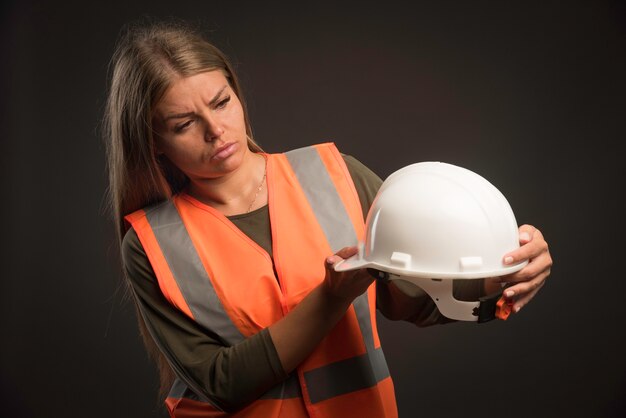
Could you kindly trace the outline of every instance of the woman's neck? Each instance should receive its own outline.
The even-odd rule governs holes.
[[[232,172],[216,178],[192,179],[188,187],[188,194],[200,201],[218,210],[226,216],[230,216],[249,212],[267,204],[267,188],[265,179],[266,169],[265,157],[259,153],[248,152],[240,166]]]

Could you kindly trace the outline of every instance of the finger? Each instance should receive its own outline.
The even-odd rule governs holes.
[[[345,247],[336,252],[335,255],[341,257],[342,259],[346,259],[358,253],[358,248],[355,246],[351,246],[349,247]]]
[[[508,299],[515,299],[516,301],[523,298],[527,295],[541,288],[544,284],[549,273],[545,272],[540,274],[532,280],[518,283],[505,289],[503,293],[504,297]]]
[[[550,269],[552,265],[552,260],[549,253],[543,253],[535,258],[531,259],[529,263],[523,268],[517,272],[504,276],[500,277],[499,280],[502,283],[514,283],[532,280],[535,277],[544,272],[550,273]]]
[[[523,226],[519,228],[518,236],[519,244],[524,245],[532,240],[533,232],[527,225],[523,225]]]
[[[539,286],[528,293],[515,300],[514,305],[513,303],[512,309],[514,313],[519,313],[519,311],[531,301],[541,289],[545,283],[544,280]]]
[[[548,244],[543,238],[542,233],[537,229],[535,229],[533,234],[529,236],[531,240],[525,243],[520,239],[521,246],[517,249],[505,255],[503,261],[505,265],[510,265],[525,260],[531,259],[539,256],[540,254],[548,251]]]
[[[335,255],[331,255],[331,256],[326,257],[325,262],[326,268],[328,269],[333,267],[335,263],[336,263],[341,260],[341,258]]]
[[[537,229],[531,225],[525,224],[519,227],[519,240],[521,244],[525,244],[533,239],[534,233]]]

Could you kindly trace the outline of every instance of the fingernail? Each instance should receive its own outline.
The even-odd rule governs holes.
[[[521,310],[522,307],[520,306],[515,306],[514,308],[514,312],[517,313]]]
[[[513,257],[509,256],[506,256],[504,260],[504,264],[511,264],[513,261]]]
[[[513,297],[515,293],[511,290],[508,290],[504,293],[505,297],[509,298]]]
[[[522,241],[530,241],[530,236],[527,232],[523,232],[519,235],[519,239]]]

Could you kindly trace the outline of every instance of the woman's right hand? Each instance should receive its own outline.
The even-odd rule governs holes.
[[[324,281],[324,290],[331,296],[345,301],[351,303],[357,297],[364,293],[373,282],[376,279],[364,269],[341,272],[337,272],[333,269],[335,264],[358,253],[358,248],[354,246],[350,247],[344,247],[335,254],[326,258],[325,262],[326,274]]]

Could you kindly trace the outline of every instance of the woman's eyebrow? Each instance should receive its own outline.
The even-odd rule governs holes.
[[[176,119],[188,117],[193,115],[195,113],[193,112],[188,112],[184,113],[176,114],[171,114],[164,117],[163,121],[165,122],[171,119]],[[209,107],[214,105],[219,101],[220,97],[224,91],[227,87],[227,85],[225,85],[216,93],[209,103]]]
[[[224,85],[211,100],[209,103],[209,106],[211,106],[215,105],[218,101],[220,97],[224,91],[227,87],[227,85]]]
[[[195,113],[193,112],[185,112],[187,113],[173,114],[168,115],[162,120],[165,122],[171,119],[175,119],[184,118],[191,116]]]

